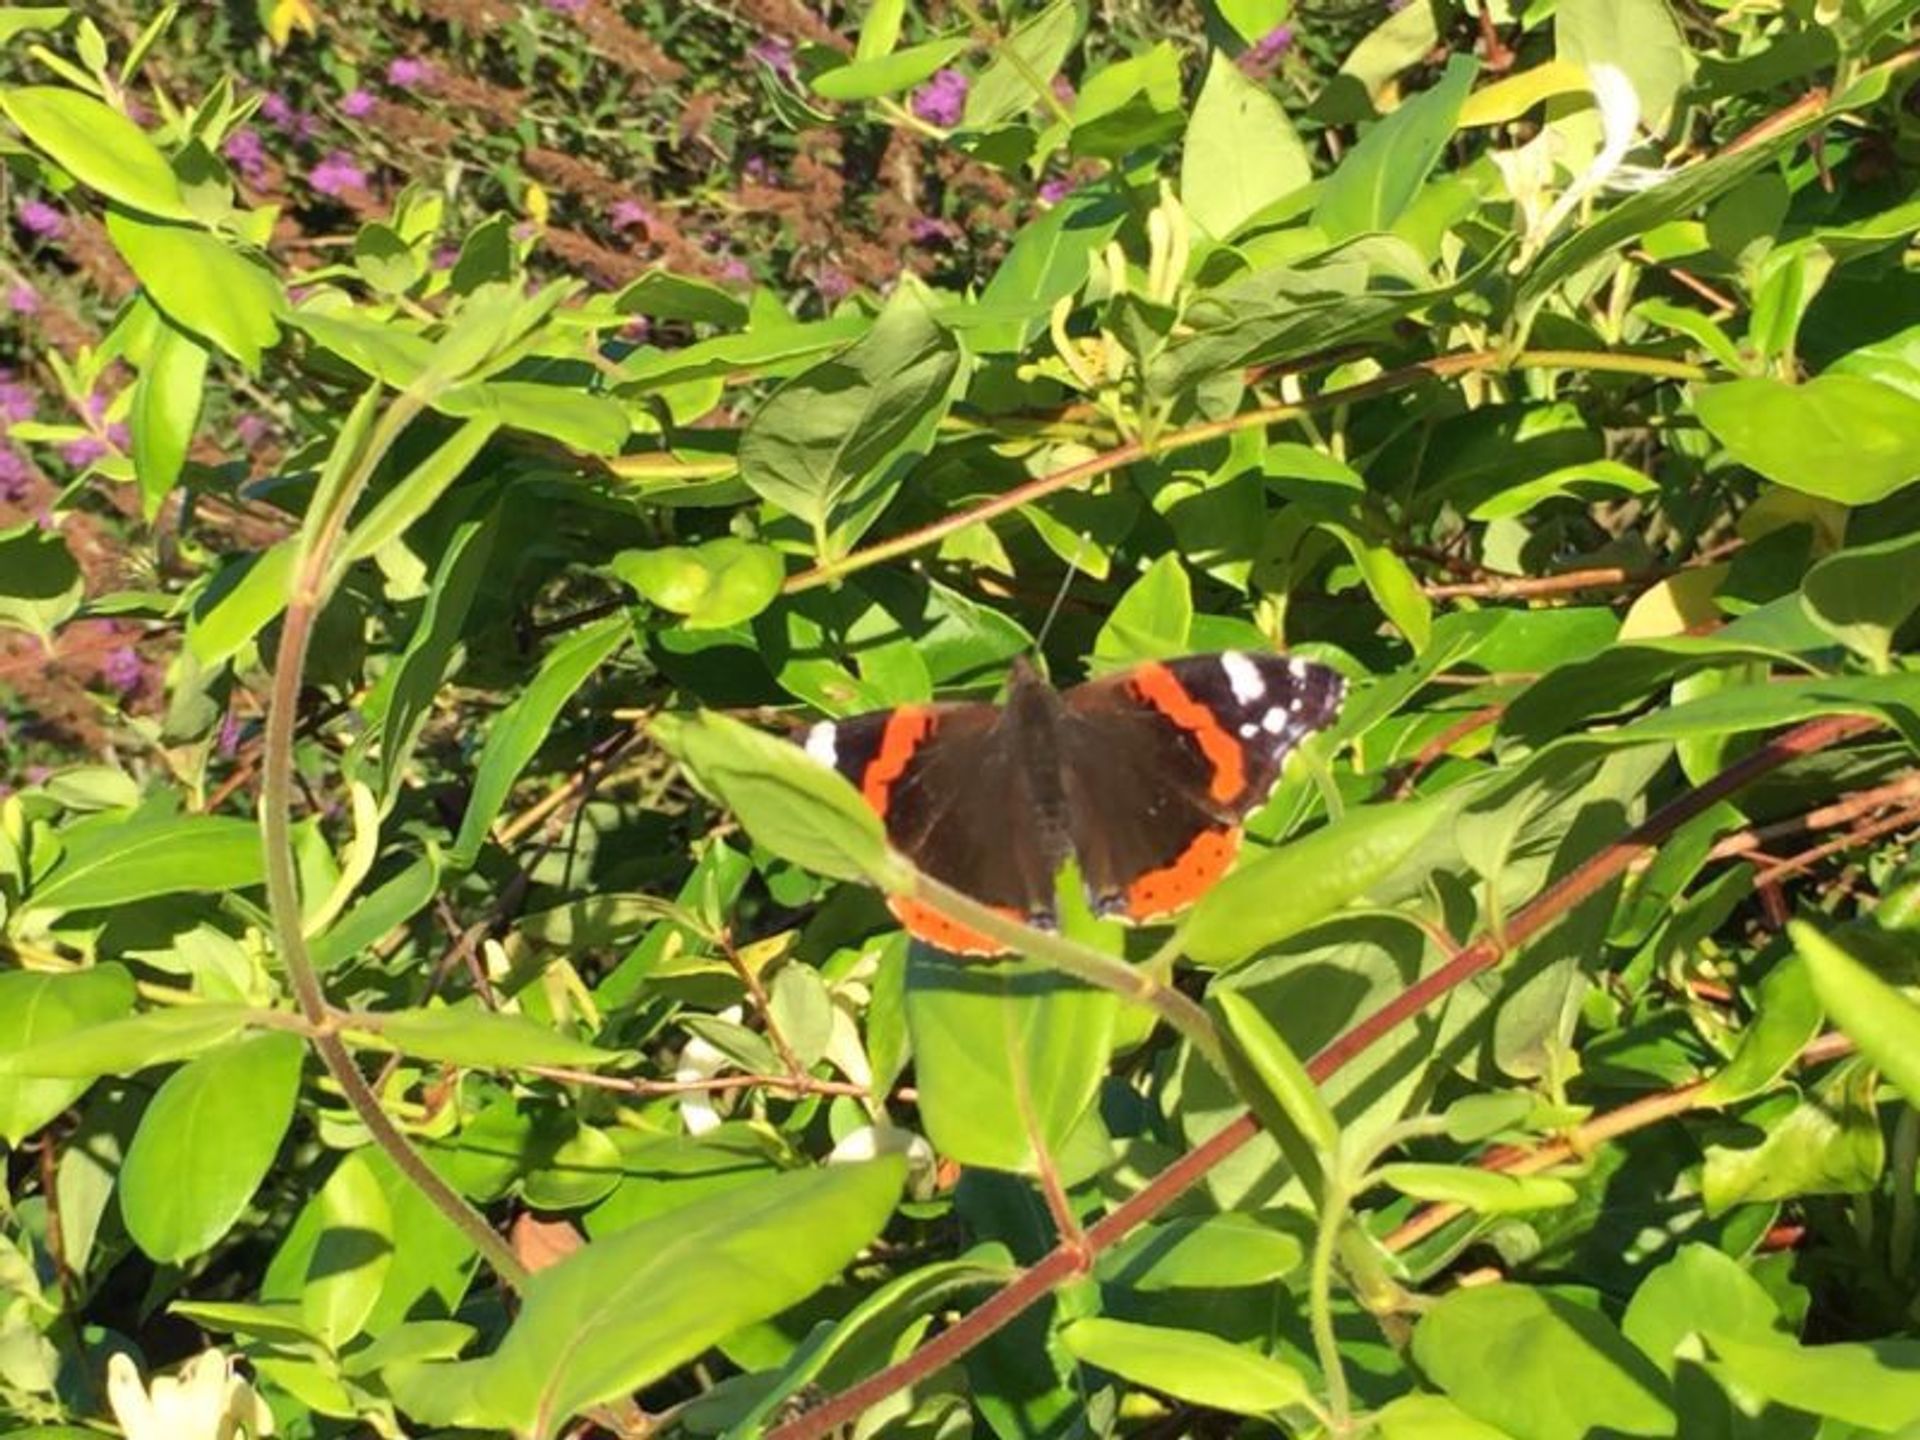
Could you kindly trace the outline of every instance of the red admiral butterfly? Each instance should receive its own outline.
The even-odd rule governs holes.
[[[1046,928],[1054,922],[1055,876],[1068,856],[1076,857],[1093,909],[1139,923],[1189,906],[1224,874],[1238,850],[1243,817],[1266,800],[1285,756],[1308,735],[1330,723],[1344,694],[1344,681],[1326,666],[1282,656],[1229,651],[1142,665],[1059,693],[1023,658],[1015,662],[1005,705],[977,703],[910,705],[813,726],[804,743],[809,755],[846,775],[883,820],[890,842],[924,872],[1009,915]],[[910,933],[949,952],[995,955],[1004,948],[918,901],[895,897],[889,904]]]

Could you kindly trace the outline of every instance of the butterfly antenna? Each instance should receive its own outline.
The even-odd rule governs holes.
[[[1042,650],[1046,639],[1063,605],[1069,589],[1079,569],[1080,561],[1088,538],[1083,532],[1078,538],[1075,551],[1069,560],[1065,574],[1045,616],[1033,644],[1033,649],[1036,660]]]

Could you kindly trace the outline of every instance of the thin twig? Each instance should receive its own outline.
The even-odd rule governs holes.
[[[1839,837],[1812,848],[1759,872],[1754,881],[1756,886],[1770,885],[1809,869],[1822,860],[1859,845],[1920,823],[1920,804],[1905,806],[1888,817],[1855,827]]]

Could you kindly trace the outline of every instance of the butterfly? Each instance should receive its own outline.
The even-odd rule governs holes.
[[[1229,651],[1144,664],[1059,692],[1023,657],[1015,662],[1004,703],[913,704],[814,725],[804,738],[807,754],[848,778],[882,820],[890,843],[925,873],[998,910],[1045,929],[1055,925],[1055,877],[1068,857],[1076,860],[1094,913],[1138,923],[1168,915],[1193,903],[1225,873],[1238,852],[1244,817],[1267,799],[1286,754],[1336,717],[1345,681],[1325,665],[1270,653]],[[1004,947],[918,900],[894,896],[888,903],[909,933],[947,952],[1001,954]]]

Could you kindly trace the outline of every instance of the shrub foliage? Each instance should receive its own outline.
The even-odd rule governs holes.
[[[1920,580],[1920,296],[1910,0],[1702,6],[1619,0],[1302,10],[1279,0],[852,7],[422,4],[418,13],[280,1],[149,15],[0,10],[12,230],[0,568],[11,789],[0,802],[0,1409],[33,1435],[365,1434],[1000,1435],[1871,1436],[1917,1425],[1915,880],[1901,838],[1920,825],[1920,688],[1906,644]],[[1338,668],[1350,698],[1257,813],[1240,867],[1177,924],[1130,932],[1082,913],[1041,935],[938,889],[893,853],[856,793],[788,743],[798,721],[994,689],[1037,646],[1060,678],[1188,652],[1279,646]],[[881,904],[886,891],[928,899],[1023,952],[991,965],[908,944]]]

